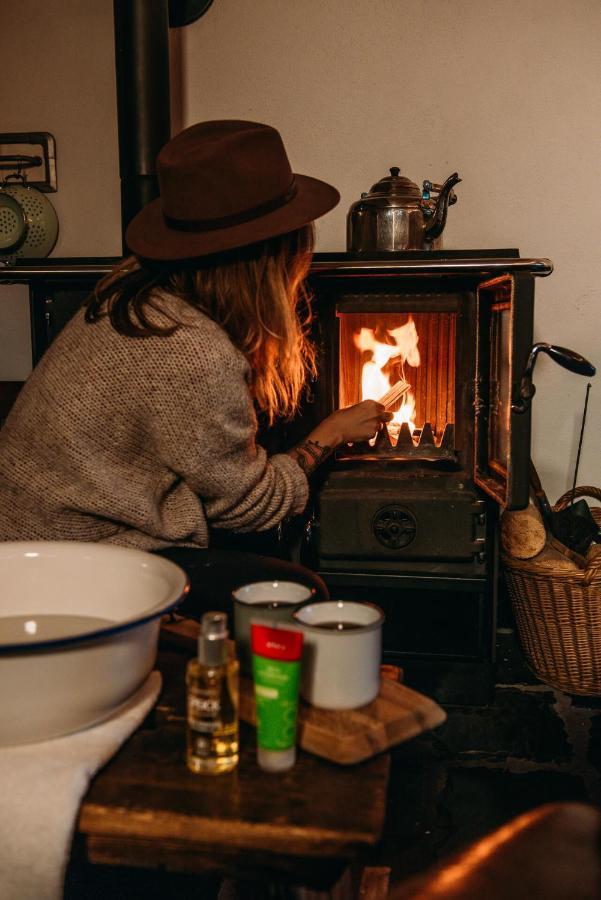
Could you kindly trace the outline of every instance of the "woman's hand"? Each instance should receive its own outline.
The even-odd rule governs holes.
[[[373,400],[365,400],[353,406],[334,412],[320,423],[308,436],[304,441],[288,452],[308,475],[312,472],[342,443],[370,440],[381,428],[384,423],[392,420],[393,414],[386,411],[383,405]]]
[[[385,422],[391,421],[393,414],[387,412],[382,404],[374,400],[365,400],[350,407],[338,410],[321,423],[325,425],[331,421],[333,431],[339,435],[338,443],[349,443],[369,440],[375,436]]]

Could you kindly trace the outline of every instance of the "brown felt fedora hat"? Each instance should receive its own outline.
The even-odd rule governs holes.
[[[129,249],[138,256],[153,260],[181,260],[208,255],[244,246],[298,229],[326,213],[338,203],[340,196],[335,188],[317,179],[293,173],[280,134],[272,126],[248,121],[222,120],[196,124],[184,130],[169,141],[158,154],[157,163],[160,197],[146,205],[129,224],[125,238]]]

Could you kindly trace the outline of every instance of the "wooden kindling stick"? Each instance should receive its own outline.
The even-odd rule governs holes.
[[[393,406],[411,389],[411,384],[401,377],[384,395],[380,397],[378,402],[382,404],[387,409]]]

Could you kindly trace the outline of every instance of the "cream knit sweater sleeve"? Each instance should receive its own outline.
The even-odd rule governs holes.
[[[249,365],[222,329],[203,314],[169,297],[170,310],[182,324],[169,336],[127,337],[115,332],[107,318],[88,325],[79,311],[51,344],[25,385],[0,433],[0,540],[44,539],[107,541],[149,550],[172,545],[207,547],[210,526],[237,531],[265,530],[302,511],[309,497],[306,475],[288,454],[268,456],[255,442],[257,424],[248,384]]]
[[[242,531],[265,530],[278,524],[289,515],[301,513],[308,500],[308,481],[298,465],[288,454],[278,454],[268,458],[264,449],[255,443],[257,424],[248,384],[249,366],[244,356],[231,343],[224,331],[201,313],[198,323],[192,326],[183,326],[165,341],[160,377],[153,384],[153,398],[148,411],[157,457],[188,485],[201,499],[207,519],[213,527]]]

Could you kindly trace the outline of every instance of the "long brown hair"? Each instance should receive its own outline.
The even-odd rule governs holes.
[[[251,389],[257,405],[272,423],[276,417],[290,417],[296,411],[307,376],[315,373],[315,351],[308,335],[311,314],[310,303],[305,284],[314,245],[314,228],[312,224],[296,231],[213,257],[166,264],[149,263],[130,256],[99,283],[86,304],[86,321],[93,322],[107,315],[116,331],[128,336],[168,335],[181,325],[170,311],[165,294],[176,295],[192,306],[201,310],[226,331],[232,342],[248,359],[252,374]],[[158,324],[151,310],[161,312],[171,324]]]

